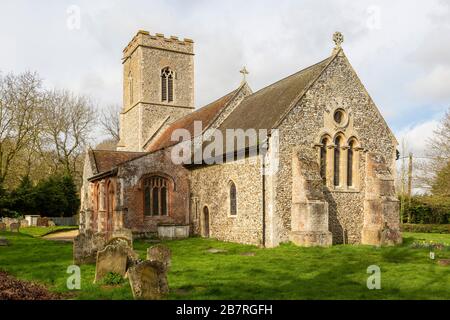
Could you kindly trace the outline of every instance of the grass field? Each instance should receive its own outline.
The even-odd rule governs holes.
[[[420,240],[433,241],[450,244],[450,235],[434,234],[404,233],[404,245],[397,247],[382,247],[340,245],[329,248],[302,248],[287,244],[271,249],[263,249],[252,246],[220,242],[212,239],[192,238],[184,240],[165,242],[173,251],[172,267],[168,277],[171,292],[168,299],[450,299],[450,267],[436,265],[437,259],[450,258],[450,251],[448,247],[436,252],[436,261],[429,259],[429,249],[416,249],[411,247],[412,243]],[[67,267],[72,264],[72,245],[68,243],[49,241],[23,233],[15,234],[6,232],[0,234],[11,241],[10,247],[0,247],[0,268],[21,279],[31,280],[45,285],[49,289],[63,294],[70,299],[132,299],[131,291],[128,283],[114,287],[93,284],[95,265],[81,266],[82,282],[80,291],[69,291],[66,287]],[[366,285],[367,275],[367,267],[371,265],[378,265],[381,269],[381,290],[368,290]],[[144,259],[146,250],[152,244],[142,241],[135,241],[135,249]],[[214,253],[207,252],[209,248],[222,249],[226,252]]]

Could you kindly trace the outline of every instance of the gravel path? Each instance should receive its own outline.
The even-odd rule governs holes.
[[[50,234],[43,237],[44,239],[58,241],[62,241],[73,242],[73,239],[79,234],[79,230],[70,230],[68,231],[64,231]]]

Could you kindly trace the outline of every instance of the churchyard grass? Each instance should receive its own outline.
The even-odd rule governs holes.
[[[446,247],[435,251],[436,260],[430,260],[428,248],[414,248],[412,243],[423,242],[436,242],[450,244],[450,234],[432,234],[404,233],[404,242],[403,246],[378,248],[370,246],[339,245],[328,248],[300,248],[288,243],[272,249],[261,249],[253,246],[221,242],[212,239],[192,238],[184,240],[164,242],[172,249],[172,266],[168,276],[171,293],[168,299],[450,299],[450,267],[438,266],[437,259],[450,259],[450,249]],[[0,268],[21,279],[34,281],[43,284],[51,290],[60,293],[67,299],[133,299],[128,281],[118,286],[110,286],[92,283],[95,275],[95,265],[86,265],[81,267],[81,290],[68,290],[66,286],[67,274],[67,267],[72,264],[72,244],[47,240],[20,233],[2,232],[0,236],[9,239],[11,243],[9,247],[0,247]],[[371,265],[378,265],[381,269],[381,290],[369,290],[365,284],[369,275],[366,270]],[[152,243],[144,241],[135,241],[135,250],[145,259],[146,250]]]

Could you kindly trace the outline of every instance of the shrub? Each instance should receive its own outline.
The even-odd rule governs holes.
[[[402,228],[402,231],[406,232],[427,233],[439,233],[450,234],[450,224],[403,224],[401,228]]]
[[[119,274],[112,272],[108,272],[105,276],[102,281],[103,284],[108,285],[119,285],[123,283],[124,281],[123,277]]]
[[[400,197],[400,200],[403,204],[403,211],[402,218],[403,222],[418,224],[443,224],[450,223],[450,198],[442,196],[414,196],[409,199],[408,197]]]

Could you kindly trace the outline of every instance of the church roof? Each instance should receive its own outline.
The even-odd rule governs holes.
[[[151,152],[169,147],[178,143],[178,141],[172,141],[171,138],[173,132],[177,129],[184,129],[188,130],[192,138],[194,138],[194,121],[201,121],[202,125],[202,131],[208,128],[215,118],[228,104],[239,90],[242,87],[239,88],[233,91],[211,103],[179,119],[173,123],[158,137],[154,143],[152,143],[148,151]]]
[[[335,55],[332,56],[322,61],[274,83],[244,98],[244,99],[224,121],[219,128],[220,130],[231,129],[270,129],[276,126],[277,122],[291,109],[293,103],[300,99],[310,86],[314,82],[333,59]]]
[[[147,153],[141,152],[114,151],[106,150],[89,150],[93,158],[93,161],[95,165],[96,173],[100,173],[109,171],[115,167],[119,164],[141,156]]]

